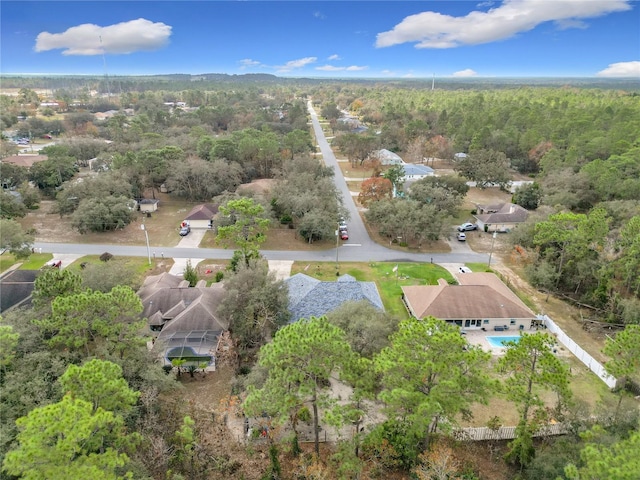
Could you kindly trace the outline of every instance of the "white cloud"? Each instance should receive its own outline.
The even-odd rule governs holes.
[[[368,66],[360,66],[354,65],[345,67],[341,66],[335,66],[326,64],[328,65],[319,66],[315,68],[316,70],[327,71],[360,71],[368,69]]]
[[[640,61],[631,61],[627,62],[622,62],[610,64],[608,67],[595,74],[599,77],[633,77],[640,78]]]
[[[453,73],[453,77],[470,77],[477,76],[477,72],[471,69],[467,69],[459,71]]]
[[[564,28],[577,26],[584,27],[583,19],[596,17],[619,11],[625,11],[632,8],[630,0],[505,0],[501,5],[486,12],[480,11],[473,11],[461,18],[428,11],[406,17],[390,31],[378,33],[376,43],[376,47],[386,47],[406,43],[416,43],[416,48],[452,48],[464,45],[474,45],[497,41],[509,38],[519,33],[528,31],[545,22],[555,22]]]
[[[284,65],[278,67],[278,72],[283,73],[289,72],[294,69],[301,68],[306,66],[317,61],[317,57],[304,57],[304,58],[293,60],[288,62]]]
[[[337,54],[333,54],[326,59],[330,61],[335,60],[339,60],[341,59],[339,55]]]
[[[323,13],[319,11],[315,11],[313,14],[314,17],[318,19],[322,20],[326,19],[326,17]]]
[[[261,66],[263,66],[261,62],[255,60],[249,59],[243,59],[238,62],[241,66],[240,65],[240,69],[244,69],[252,67]]]
[[[326,64],[328,65],[319,66],[315,68],[316,70],[327,71],[339,71],[344,70],[344,67],[339,67]]]
[[[93,24],[84,24],[72,27],[61,33],[41,32],[36,39],[35,51],[39,52],[57,49],[63,49],[62,55],[99,55],[104,53],[109,54],[126,54],[138,51],[149,51],[158,49],[166,45],[171,34],[172,27],[160,22],[155,23],[140,17],[139,19],[103,27]]]

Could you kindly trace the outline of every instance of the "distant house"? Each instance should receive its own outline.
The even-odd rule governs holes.
[[[353,277],[346,274],[339,277],[336,282],[322,281],[299,272],[285,280],[289,291],[289,310],[291,314],[290,322],[294,322],[304,318],[323,316],[339,307],[344,303],[350,301],[367,301],[376,308],[384,311],[384,307],[375,282],[359,282]]]
[[[435,172],[432,168],[424,165],[418,164],[410,164],[404,163],[402,166],[404,174],[405,181],[410,180],[418,180],[430,176],[434,176]]]
[[[190,362],[198,364],[206,362],[210,368],[215,368],[215,357],[221,335],[228,330],[228,323],[217,314],[218,307],[224,296],[224,289],[222,283],[215,283],[207,288],[205,280],[201,281],[194,287],[189,287],[189,282],[168,273],[147,277],[138,294],[143,305],[143,317],[147,318],[149,329],[154,339],[154,348],[159,349],[166,365],[170,365],[173,358],[186,358]]]
[[[419,319],[431,316],[459,326],[464,330],[520,330],[531,327],[537,317],[494,273],[460,273],[455,276],[460,285],[449,285],[445,279],[438,279],[438,286],[402,286],[402,299],[410,314]]]
[[[15,165],[24,167],[29,168],[36,163],[48,160],[48,155],[35,155],[29,154],[27,155],[13,155],[5,157],[0,161],[3,163],[9,163]]]
[[[382,165],[400,165],[405,164],[404,160],[397,154],[386,149],[382,149],[376,151],[371,154],[371,157],[379,160]]]
[[[102,112],[98,112],[94,113],[94,118],[98,121],[104,121],[113,117],[119,114],[119,111],[115,110],[110,110],[108,111]]]
[[[138,202],[139,208],[142,213],[148,213],[157,211],[159,204],[159,200],[157,199],[143,199]]]
[[[211,204],[203,204],[194,207],[187,215],[184,220],[190,227],[196,229],[207,228],[211,228],[213,223],[214,218],[218,212],[218,206]]]
[[[354,130],[361,128],[362,126],[358,118],[350,115],[348,114],[344,114],[343,112],[343,116],[339,118],[338,119],[337,121],[347,126],[349,129]]]
[[[478,205],[476,217],[479,230],[490,231],[505,231],[527,220],[529,212],[519,205],[510,203],[500,203],[491,205]]]

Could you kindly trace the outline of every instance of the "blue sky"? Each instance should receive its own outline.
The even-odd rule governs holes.
[[[435,1],[81,1],[2,1],[0,5],[0,70],[4,75],[21,73],[139,75],[173,73],[268,73],[286,77],[379,78],[485,77],[640,77],[640,3],[636,0],[571,0]]]

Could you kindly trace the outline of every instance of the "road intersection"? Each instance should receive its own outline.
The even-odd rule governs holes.
[[[323,262],[337,261],[341,262],[420,262],[446,265],[449,270],[455,270],[466,263],[483,263],[488,261],[488,254],[474,253],[466,244],[459,244],[452,240],[452,253],[413,253],[394,250],[375,243],[369,236],[335,156],[325,136],[311,101],[308,106],[316,139],[326,165],[335,169],[334,181],[341,196],[344,207],[349,211],[349,241],[337,247],[321,251],[288,251],[266,250],[261,251],[262,256],[272,262],[292,261]],[[164,247],[150,246],[149,252],[146,246],[136,246],[56,243],[36,242],[33,246],[40,251],[54,254],[54,259],[65,256],[98,255],[107,252],[117,256],[129,256],[163,258],[174,258],[174,264],[170,273],[181,275],[188,259],[195,266],[201,259],[214,259],[229,260],[233,254],[233,250],[198,248],[204,232],[192,230],[191,234],[183,238],[177,247]]]

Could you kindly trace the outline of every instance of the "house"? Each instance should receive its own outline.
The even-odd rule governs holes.
[[[371,158],[375,158],[379,160],[382,165],[401,165],[405,163],[403,159],[397,154],[386,149],[382,149],[374,152],[370,155]]]
[[[336,309],[346,302],[351,301],[367,301],[376,308],[384,311],[384,307],[375,282],[360,282],[351,276],[346,274],[341,276],[334,282],[319,280],[302,273],[298,273],[285,280],[289,291],[289,310],[291,314],[290,322],[294,322],[303,318],[320,317]]]
[[[218,206],[211,204],[203,204],[194,207],[183,220],[193,229],[211,228],[214,218],[218,212]]]
[[[9,163],[15,165],[24,167],[29,168],[36,163],[48,160],[48,155],[38,155],[30,154],[28,155],[11,155],[6,157],[1,160],[2,163]]]
[[[421,179],[430,176],[434,176],[435,172],[433,168],[420,164],[406,164],[405,162],[402,166],[404,174],[405,181],[413,181]]]
[[[157,211],[159,204],[159,200],[157,199],[143,199],[138,202],[139,210],[143,213],[149,213]]]
[[[518,224],[525,222],[528,217],[529,212],[521,206],[510,203],[499,203],[492,205],[477,205],[477,212],[475,216],[478,227],[481,231],[507,231]]]
[[[439,279],[436,286],[402,286],[402,298],[410,314],[421,319],[430,316],[458,325],[463,330],[516,330],[529,329],[537,317],[494,273],[460,273],[456,275],[459,285],[450,285],[445,279]]]
[[[166,366],[171,364],[173,358],[185,358],[196,364],[207,363],[209,368],[215,369],[215,356],[222,333],[228,330],[228,323],[217,314],[218,307],[225,293],[222,283],[215,283],[208,288],[205,281],[201,281],[194,287],[189,287],[189,282],[168,273],[147,277],[138,294],[143,305],[143,317],[147,318],[149,329],[154,339],[154,348],[159,350]]]

